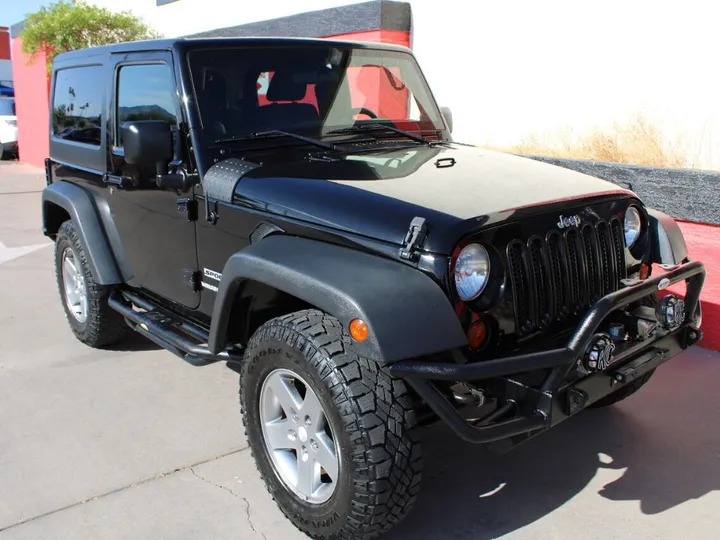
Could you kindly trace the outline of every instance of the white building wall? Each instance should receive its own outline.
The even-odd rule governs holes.
[[[554,132],[570,127],[577,133],[623,121],[642,112],[663,130],[668,139],[681,140],[695,161],[702,166],[720,168],[720,70],[716,69],[716,11],[707,0],[688,0],[683,3],[665,0],[608,0],[588,2],[573,0],[409,0],[413,8],[414,50],[440,102],[453,109],[456,138],[478,143],[508,146],[533,133]],[[239,2],[235,0],[179,0],[158,7],[155,0],[94,0],[98,4],[117,10],[129,8],[169,37],[353,3],[356,0],[270,0],[263,2]]]

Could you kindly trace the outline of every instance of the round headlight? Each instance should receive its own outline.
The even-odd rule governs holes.
[[[477,298],[483,291],[488,281],[490,272],[490,259],[487,250],[482,246],[478,244],[469,244],[461,250],[455,263],[454,272],[455,283],[458,294],[463,301],[468,301]]]
[[[642,226],[642,222],[640,213],[637,208],[630,206],[627,210],[625,215],[624,224],[625,241],[628,248],[631,248],[635,243],[640,235]]]

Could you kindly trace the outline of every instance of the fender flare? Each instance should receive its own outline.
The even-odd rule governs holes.
[[[47,236],[52,236],[54,232],[50,215],[52,207],[56,206],[65,210],[74,223],[75,229],[85,253],[90,270],[95,281],[102,285],[110,285],[122,283],[122,278],[111,250],[101,221],[91,195],[85,190],[80,187],[68,182],[55,182],[44,188],[41,196],[42,204],[43,233]]]
[[[353,249],[308,239],[277,234],[267,237],[232,255],[225,264],[214,304],[208,347],[216,355],[226,346],[225,339],[232,305],[244,282],[257,281],[292,295],[336,317],[346,329],[353,318],[363,319],[369,327],[369,339],[356,345],[358,353],[371,360],[386,363],[445,351],[466,345],[467,339],[452,305],[439,285],[420,271],[407,265]]]
[[[652,261],[661,264],[676,265],[688,259],[688,251],[684,236],[682,231],[675,219],[668,215],[657,210],[647,208],[651,238],[651,247]]]

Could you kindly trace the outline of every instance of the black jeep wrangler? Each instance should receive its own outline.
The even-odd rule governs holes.
[[[222,361],[239,373],[240,403],[249,444],[267,488],[290,520],[312,538],[367,539],[389,530],[408,514],[418,493],[422,468],[418,426],[440,420],[466,441],[490,444],[506,451],[584,409],[613,404],[637,391],[660,365],[701,339],[699,298],[705,275],[704,264],[689,259],[681,231],[672,218],[645,207],[635,194],[608,182],[533,160],[453,142],[451,113],[439,107],[411,51],[399,47],[314,39],[177,39],[119,44],[60,54],[53,65],[50,149],[42,202],[44,233],[56,242],[55,261],[59,290],[70,327],[79,340],[94,348],[114,344],[132,328],[195,367]],[[668,294],[667,287],[683,280],[685,295]]]

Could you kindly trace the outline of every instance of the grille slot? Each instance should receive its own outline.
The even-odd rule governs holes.
[[[507,249],[508,263],[513,290],[515,315],[518,332],[523,335],[542,330],[553,323],[563,321],[589,307],[602,296],[619,289],[622,280],[625,276],[625,250],[623,230],[618,218],[608,221],[599,221],[596,226],[587,223],[580,229],[573,228],[566,231],[551,231],[545,239],[535,236],[526,241],[516,240],[509,243]]]
[[[619,219],[615,218],[610,221],[611,238],[615,259],[618,263],[616,266],[616,291],[620,286],[621,280],[626,279],[627,271],[625,263],[625,250],[624,229]]]
[[[602,294],[605,295],[615,290],[616,285],[615,274],[615,263],[613,255],[613,248],[608,223],[602,222],[597,225],[597,240],[602,280]]]
[[[586,265],[586,277],[585,282],[586,296],[592,304],[598,299],[601,288],[600,280],[601,278],[598,258],[596,231],[590,224],[583,226],[581,233],[584,257]]]
[[[514,304],[517,327],[522,333],[532,329],[532,323],[530,320],[530,305],[528,299],[530,296],[530,282],[527,268],[525,262],[525,247],[523,243],[519,241],[515,241],[508,245],[508,258],[512,285],[515,292],[515,299]]]
[[[561,234],[557,231],[553,231],[547,235],[547,245],[550,275],[553,281],[553,285],[554,295],[552,299],[554,308],[554,315],[557,320],[564,320],[573,309],[577,301],[573,299],[574,292],[571,274],[572,270],[567,252],[567,247]]]

